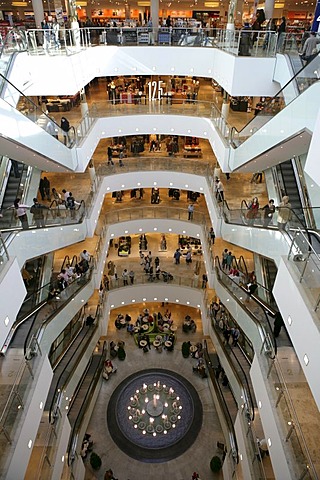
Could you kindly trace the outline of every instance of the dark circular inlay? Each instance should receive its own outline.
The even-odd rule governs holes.
[[[137,460],[148,463],[160,463],[169,461],[181,455],[194,443],[201,428],[203,412],[202,404],[197,392],[191,383],[180,375],[172,371],[159,369],[147,369],[128,376],[115,390],[110,399],[107,411],[107,421],[110,435],[119,448],[129,456]],[[159,434],[155,437],[149,434],[143,435],[140,428],[134,428],[134,423],[129,420],[128,407],[133,394],[141,388],[143,384],[150,385],[159,381],[165,385],[172,387],[179,398],[182,406],[181,419],[174,428],[168,429],[167,435]]]

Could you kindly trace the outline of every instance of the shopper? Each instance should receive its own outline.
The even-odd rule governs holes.
[[[273,218],[273,214],[275,213],[275,209],[274,200],[272,199],[270,199],[268,203],[262,208],[263,212],[263,225],[264,227],[268,227],[270,224]]]
[[[277,222],[279,230],[285,230],[285,228],[287,224],[291,219],[292,215],[291,205],[289,202],[289,197],[285,195],[282,199],[282,201],[279,205],[278,209],[278,213]]]
[[[188,209],[188,220],[192,220],[193,218],[194,210],[194,206],[193,204],[189,204]]]
[[[29,227],[27,213],[27,209],[31,207],[29,206],[21,203],[21,199],[20,198],[16,198],[12,207],[13,209],[14,207],[17,218],[21,221],[22,229],[28,229]]]
[[[37,198],[34,198],[33,201],[34,202],[30,209],[30,213],[33,214],[33,218],[36,224],[36,228],[41,228],[45,227],[45,221],[44,210],[49,210],[49,207],[38,202]]]

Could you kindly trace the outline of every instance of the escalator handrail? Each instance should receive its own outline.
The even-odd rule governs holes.
[[[107,353],[107,342],[104,342],[101,354],[100,355],[100,360],[92,377],[87,393],[84,397],[79,412],[75,421],[69,438],[68,450],[68,465],[70,466],[74,458],[73,454],[72,449],[76,447],[74,444],[75,439],[78,435],[77,432],[80,428],[83,417],[83,415],[87,408],[87,406],[91,400],[93,391],[101,376],[105,360]],[[93,354],[91,358],[90,364],[92,363],[92,359],[97,354]],[[84,375],[79,383],[81,385],[83,378],[87,375]],[[75,399],[76,397],[76,392],[72,398]],[[73,407],[71,403],[69,410]]]
[[[208,351],[207,342],[205,338],[204,343],[204,357],[209,374],[212,383],[217,395],[218,400],[219,398],[221,408],[223,411],[224,415],[229,431],[230,440],[232,439],[234,444],[235,452],[235,456],[233,456],[237,465],[239,462],[239,456],[237,440],[236,436],[233,422],[227,405],[223,395],[222,394],[220,386],[215,376],[214,369],[212,365]]]
[[[33,332],[35,321],[41,310],[41,309],[37,312],[31,324],[28,332],[25,339],[24,344],[24,354],[26,357],[27,350],[33,337],[37,337],[44,326],[48,323],[71,301],[73,297],[72,296],[60,304],[58,308],[51,313],[48,318],[41,322],[35,333]],[[86,273],[85,283],[81,284],[76,292],[79,293],[88,283],[91,279],[92,274],[93,270],[92,266]],[[67,290],[69,286],[73,285],[74,283],[79,281],[79,279],[74,279],[68,286],[65,290]],[[45,305],[47,304],[47,300],[44,304]]]
[[[309,230],[310,230],[301,220],[295,211],[296,210],[291,207],[283,207],[290,210],[292,215],[295,217],[295,221],[300,225],[301,230],[305,231],[307,234],[310,242],[311,244],[311,239]],[[248,205],[245,199],[244,198],[241,202],[241,212],[243,212],[244,208],[245,205],[246,209],[247,211],[248,209]],[[261,225],[250,225],[251,227],[256,228],[263,228],[270,229],[270,227],[266,227]],[[279,211],[279,206],[276,206],[274,210]],[[259,212],[263,212],[263,208],[259,208]],[[275,228],[279,228],[274,225],[272,225],[273,229]],[[286,231],[289,235],[290,227],[288,231],[287,229]],[[314,207],[316,208],[320,208],[320,207]],[[289,223],[290,225],[290,220]]]
[[[271,339],[273,343],[274,356],[269,357],[274,359],[277,354],[277,342],[272,329],[268,316],[257,300],[256,300],[252,294],[251,297],[259,307],[263,313],[263,315],[269,328],[269,334]],[[246,306],[241,303],[242,308],[245,309],[246,312],[261,329],[263,330],[265,338],[267,338],[267,333],[265,327],[255,315],[250,311],[246,307]],[[215,263],[216,267],[215,268],[219,270],[222,275],[228,276],[226,272],[221,267],[220,259],[217,255],[215,258]],[[237,283],[228,277],[229,281],[233,282],[238,288],[242,288]],[[228,289],[228,290],[239,304],[239,300],[234,296],[233,292]],[[241,289],[248,293],[248,291],[244,288]],[[223,284],[225,288],[228,288],[227,285]]]
[[[226,347],[222,341],[219,333],[216,328],[216,324],[215,324],[213,315],[210,314],[211,323],[214,329],[216,330],[220,345],[224,352],[226,358],[232,354],[240,368],[243,375],[245,379],[246,386],[244,386],[242,381],[238,374],[237,370],[235,370],[231,361],[230,365],[233,370],[238,382],[238,384],[242,386],[243,390],[247,391],[247,395],[249,399],[250,406],[251,412],[249,412],[251,421],[253,421],[255,417],[255,409],[250,387],[248,381],[247,376],[243,368],[235,354],[232,348],[228,349]],[[236,321],[233,318],[234,324],[238,325]]]
[[[56,409],[57,397],[59,393],[64,391],[66,386],[78,365],[77,361],[72,367],[70,372],[67,370],[67,366],[62,372],[56,382],[56,388],[52,398],[51,404],[49,410],[49,423],[54,424],[56,419],[54,413]],[[79,352],[84,352],[88,345],[91,340],[92,336],[98,327],[98,322],[96,321],[93,326],[91,330],[86,326],[84,321],[82,328],[77,332],[77,336],[78,336],[83,329],[87,329],[92,335],[85,335],[73,353],[69,360],[68,365],[72,364],[73,359],[76,355],[79,356]],[[72,341],[68,346],[68,348],[64,353],[65,355],[68,349],[73,343]],[[80,314],[84,316],[84,311]],[[75,337],[74,341],[75,341],[77,337]]]
[[[315,59],[319,57],[320,53],[320,51],[317,56],[310,62],[305,65],[303,65],[301,69],[279,90],[265,105],[265,107],[260,111],[239,130],[235,127],[233,127],[236,132],[238,135],[249,126],[251,122],[255,120],[255,118],[261,116],[261,118],[264,114],[263,115],[264,110],[266,110],[268,106],[270,106],[275,99],[283,96],[282,94],[284,90],[289,85],[294,81],[296,81],[297,78],[305,68],[310,67],[310,65]],[[302,92],[299,91],[299,94],[294,98],[297,98]]]

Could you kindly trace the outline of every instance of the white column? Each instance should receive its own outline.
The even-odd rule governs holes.
[[[236,10],[237,4],[237,0],[230,0],[228,12],[228,20],[226,28],[228,30],[234,30],[235,26],[234,25]]]
[[[41,23],[44,19],[44,10],[42,0],[32,0],[32,4],[35,20],[36,28],[41,28]]]
[[[130,11],[131,13],[130,6],[130,5],[126,3],[125,4],[125,19],[129,19],[131,18]]]
[[[159,24],[159,0],[151,0],[151,6],[150,11],[152,23],[153,27],[158,28]]]
[[[269,20],[273,18],[274,6],[275,1],[273,0],[266,0],[265,3],[265,17],[268,21]]]

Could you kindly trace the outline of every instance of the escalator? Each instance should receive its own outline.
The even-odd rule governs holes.
[[[294,166],[294,158],[293,160],[289,160],[282,163],[276,167],[279,178],[279,182],[281,190],[281,196],[289,196],[289,200],[292,208],[297,214],[301,221],[302,225],[306,226],[306,222],[303,213],[304,202],[300,195],[301,187],[299,180],[297,178]]]
[[[79,437],[80,430],[85,417],[85,414],[90,405],[94,392],[102,375],[103,368],[107,353],[107,346],[105,341],[103,348],[93,354],[81,379],[78,385],[77,390],[73,396],[69,409],[68,417],[71,427],[71,432],[68,449],[68,464],[71,465],[75,457],[75,453],[77,448],[82,441]]]
[[[265,257],[261,257],[261,261],[263,274],[263,278],[265,279],[265,287],[271,292],[273,288],[278,269],[274,261]],[[274,303],[274,299],[272,295],[273,301]]]
[[[21,197],[24,179],[25,179],[26,173],[28,167],[24,164],[20,162],[16,162],[13,160],[11,160],[11,166],[5,189],[5,192],[3,196],[3,202],[2,200],[1,211],[11,207],[13,203],[16,198]]]

